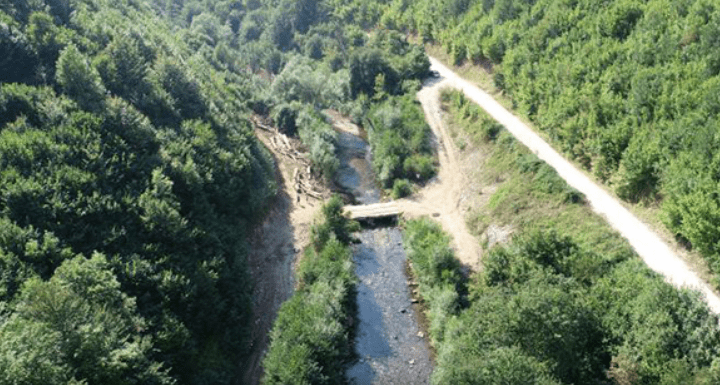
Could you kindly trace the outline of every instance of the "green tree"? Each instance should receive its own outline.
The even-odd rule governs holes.
[[[451,370],[442,370],[433,373],[433,383],[440,384],[495,385],[557,385],[562,384],[551,376],[546,366],[537,360],[525,354],[518,347],[500,347],[485,352],[482,356],[462,360],[463,362]]]
[[[385,84],[386,90],[393,90],[397,85],[397,77],[395,72],[391,67],[380,50],[374,49],[360,49],[352,54],[349,65],[350,75],[350,88],[352,97],[354,98],[361,93],[366,93],[369,97],[374,95],[375,80],[379,74],[383,74],[385,78]]]
[[[44,323],[20,318],[16,316],[11,316],[7,319],[0,320],[0,332],[2,336],[0,340],[0,382],[8,384],[19,383],[34,385],[53,385],[80,384],[80,382],[74,379],[72,369],[63,361],[62,340],[61,334]]]
[[[56,65],[56,78],[58,83],[69,96],[75,100],[84,109],[97,112],[102,109],[106,91],[101,81],[98,71],[91,65],[87,59],[77,48],[74,44],[70,44],[61,52]]]
[[[57,336],[55,340],[47,337],[42,339],[43,343],[54,343],[50,350],[56,352],[58,358],[54,359],[55,376],[61,375],[65,367],[73,378],[93,384],[114,384],[121,385],[138,383],[157,384],[169,384],[174,383],[160,365],[151,359],[151,341],[140,333],[146,326],[144,320],[136,315],[135,301],[120,291],[120,286],[103,255],[97,254],[89,259],[79,256],[62,264],[52,279],[46,282],[35,279],[29,280],[23,287],[16,311],[17,317],[47,328],[48,336]],[[32,373],[17,373],[21,376],[10,382],[24,382],[23,377]]]
[[[23,82],[32,79],[35,67],[38,63],[38,58],[22,29],[20,25],[6,14],[0,11],[0,50],[4,53],[0,59],[0,82],[4,83],[9,82]]]

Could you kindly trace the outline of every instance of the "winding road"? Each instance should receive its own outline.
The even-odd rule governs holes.
[[[473,84],[460,77],[436,59],[431,57],[431,69],[438,72],[441,78],[425,85],[419,96],[425,110],[428,121],[438,137],[445,141],[444,145],[447,161],[452,162],[455,157],[452,143],[443,126],[437,98],[440,88],[449,87],[461,90],[468,98],[476,103],[501,124],[522,143],[549,165],[554,168],[567,183],[585,195],[593,210],[604,217],[611,226],[627,239],[637,253],[651,269],[663,275],[667,281],[678,287],[687,287],[702,292],[711,310],[720,315],[720,299],[702,279],[680,258],[672,250],[661,238],[612,196],[573,165],[565,159],[524,123],[496,101],[488,94]],[[422,97],[422,93],[433,95],[435,101],[427,97]],[[443,160],[441,155],[441,168],[447,168],[442,165]],[[460,224],[464,226],[462,219]]]

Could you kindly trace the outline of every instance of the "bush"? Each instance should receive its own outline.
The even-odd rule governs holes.
[[[297,127],[296,123],[297,113],[296,109],[292,106],[288,104],[282,104],[273,108],[272,117],[275,124],[279,131],[284,134],[290,136],[294,136],[297,131]]]
[[[332,180],[339,166],[339,161],[336,155],[336,140],[337,134],[332,128],[311,106],[305,105],[300,111],[297,116],[297,124],[300,138],[304,145],[308,148],[313,168],[328,181]]]
[[[408,180],[404,179],[399,179],[394,181],[392,191],[392,195],[391,193],[393,199],[398,199],[406,197],[412,194],[412,185]]]
[[[406,222],[403,235],[405,248],[410,261],[413,274],[420,283],[420,294],[428,304],[428,316],[430,323],[431,339],[436,346],[443,340],[446,323],[461,311],[464,293],[466,292],[465,285],[460,269],[460,264],[449,245],[449,237],[441,231],[439,225],[426,218]]]
[[[411,178],[417,181],[427,181],[436,175],[437,169],[435,158],[433,156],[427,155],[415,154],[405,159],[403,166],[403,171],[406,177]]]
[[[349,243],[351,239],[350,233],[358,229],[357,223],[350,221],[342,215],[342,202],[336,195],[324,205],[322,222],[312,227],[311,235],[312,248],[307,248],[297,268],[298,289],[292,297],[282,305],[270,335],[271,343],[263,363],[265,370],[264,384],[344,384],[345,364],[353,357],[351,319],[354,306],[356,278]]]
[[[495,385],[560,385],[560,382],[552,378],[546,366],[532,357],[527,355],[519,347],[500,347],[500,348],[484,351],[482,356],[470,359],[466,356],[467,352],[456,351],[452,359],[453,366],[439,360],[439,366],[433,374],[432,379],[434,384],[472,384]],[[443,361],[450,359],[443,355]]]
[[[435,158],[430,143],[431,130],[425,121],[423,112],[413,96],[407,95],[400,97],[391,97],[381,104],[374,106],[368,114],[368,122],[370,127],[368,139],[373,151],[373,164],[377,177],[383,186],[392,187],[395,179],[408,179],[416,181],[425,181],[433,177],[436,172]]]

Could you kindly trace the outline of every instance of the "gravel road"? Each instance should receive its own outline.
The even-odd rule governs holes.
[[[567,183],[584,194],[594,211],[604,216],[610,225],[625,237],[640,256],[651,269],[663,275],[667,281],[678,287],[687,287],[701,291],[713,313],[720,314],[720,298],[711,290],[710,286],[699,278],[682,259],[678,257],[660,237],[628,210],[621,203],[564,158],[524,123],[478,87],[460,77],[436,59],[431,57],[431,69],[438,72],[443,81],[434,83],[432,87],[452,87],[463,91],[466,96],[488,112],[492,117],[505,126],[507,130],[541,159],[554,168]]]

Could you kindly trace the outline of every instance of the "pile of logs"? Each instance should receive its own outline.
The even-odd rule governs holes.
[[[296,194],[296,201],[299,202],[302,195],[323,201],[326,197],[318,190],[314,184],[313,172],[311,163],[306,153],[298,150],[297,140],[292,140],[274,128],[266,124],[256,117],[253,117],[252,120],[255,126],[268,132],[269,134],[269,143],[275,153],[284,157],[292,160],[295,167],[291,183]]]

